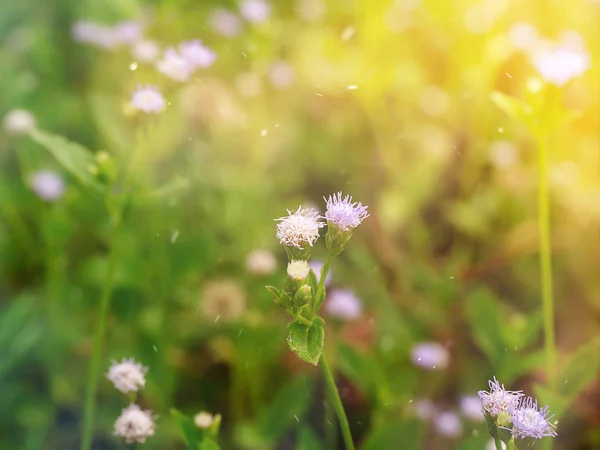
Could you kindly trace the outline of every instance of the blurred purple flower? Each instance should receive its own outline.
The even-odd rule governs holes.
[[[157,114],[163,111],[165,107],[165,101],[162,95],[157,88],[149,85],[143,86],[139,85],[133,94],[131,102],[132,106],[146,113],[153,113]]]
[[[436,342],[422,342],[417,344],[413,347],[411,355],[413,363],[417,366],[428,370],[437,369],[444,369],[448,366],[449,360],[449,353],[442,345]]]
[[[333,289],[328,294],[324,306],[327,313],[332,316],[345,320],[352,320],[360,317],[363,307],[362,302],[354,293],[354,292],[348,289]]]
[[[152,62],[157,58],[160,53],[160,49],[159,45],[155,42],[150,40],[141,40],[133,43],[131,47],[131,52],[132,56],[136,61],[143,62]]]
[[[43,200],[49,202],[54,202],[58,200],[63,196],[65,189],[65,184],[61,176],[55,172],[43,170],[45,171],[39,171],[33,174],[30,179],[30,185],[34,192]]]
[[[205,68],[210,66],[216,61],[216,54],[199,40],[195,40],[191,41],[185,41],[179,44],[179,51],[182,57],[186,59],[194,68]]]
[[[212,11],[209,17],[209,22],[211,27],[220,34],[226,37],[232,38],[240,34],[242,30],[242,23],[239,17],[226,9],[219,8]]]
[[[140,24],[133,21],[126,21],[116,24],[113,28],[114,38],[118,44],[130,44],[135,42],[141,39],[142,37],[143,28]]]
[[[173,48],[168,48],[164,53],[162,59],[156,63],[157,70],[174,80],[182,82],[188,80],[194,71],[194,68],[187,59],[183,57]]]
[[[365,218],[369,217],[367,210],[368,206],[364,206],[359,202],[352,202],[352,197],[347,195],[342,199],[342,193],[340,192],[326,199],[327,209],[325,214],[328,224],[337,226],[339,228],[343,231],[347,231],[358,226]]]
[[[460,402],[460,407],[463,415],[468,419],[473,421],[480,422],[484,420],[484,416],[482,410],[482,403],[480,398],[476,395],[472,396],[465,396],[461,397]]]
[[[268,77],[271,82],[275,87],[279,88],[283,88],[287,87],[293,83],[295,76],[293,67],[285,61],[279,61],[272,64],[269,70]]]
[[[539,409],[537,401],[530,397],[521,397],[517,405],[510,409],[513,424],[511,429],[505,428],[511,431],[514,437],[523,439],[528,438],[540,439],[543,437],[554,437],[557,435],[554,424],[549,421],[555,416],[549,414],[549,405]]]
[[[413,402],[412,409],[416,416],[420,419],[424,421],[428,421],[433,419],[437,414],[437,408],[434,403],[430,400],[426,399],[419,399]]]
[[[258,23],[266,21],[270,17],[271,13],[271,8],[270,4],[266,1],[262,0],[243,0],[240,5],[240,12],[243,17],[250,22],[254,23]]]
[[[440,435],[451,438],[455,438],[461,435],[462,431],[462,423],[459,417],[456,413],[449,411],[445,411],[437,415],[434,420],[434,424],[437,431]]]

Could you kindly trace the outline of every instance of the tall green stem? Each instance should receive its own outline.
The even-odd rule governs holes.
[[[496,450],[504,450],[502,446],[502,443],[501,439],[498,438],[494,438],[494,441]]]
[[[351,434],[348,420],[345,412],[331,371],[329,367],[324,354],[320,358],[321,365],[325,379],[327,389],[335,411],[339,421],[342,432],[343,438],[345,444],[346,450],[353,450],[355,449]]]
[[[116,262],[115,241],[115,236],[118,230],[118,222],[112,225],[110,243],[108,266],[106,278],[101,295],[99,316],[93,344],[93,348],[92,359],[86,387],[83,430],[81,450],[90,450],[92,442],[96,401],[96,396],[100,374],[100,363],[102,358],[104,337],[105,337],[107,319],[112,291],[113,290]]]
[[[323,304],[324,300],[324,289],[326,278],[328,274],[330,268],[333,261],[333,255],[328,252],[326,259],[323,266],[321,270],[319,281],[317,287],[317,291],[315,297],[315,302],[313,306],[313,310],[311,315],[313,318],[317,315],[320,308]]]
[[[551,254],[550,217],[548,175],[548,150],[547,137],[538,137],[538,169],[539,173],[538,208],[538,220],[540,245],[539,258],[541,273],[541,282],[544,325],[544,340],[548,385],[551,387],[554,381],[556,364],[556,355],[554,325],[554,309]]]

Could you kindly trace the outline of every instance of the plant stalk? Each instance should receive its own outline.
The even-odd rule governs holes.
[[[81,450],[90,450],[92,444],[95,414],[96,404],[96,396],[100,375],[100,363],[102,358],[104,338],[106,333],[106,324],[114,282],[116,263],[115,238],[118,228],[118,223],[112,227],[111,234],[108,265],[105,283],[102,290],[100,301],[100,312],[94,337],[92,359],[86,387],[85,399],[84,416]]]
[[[313,309],[311,316],[314,318],[317,314],[324,301],[324,297],[323,293],[325,288],[325,281],[330,268],[333,261],[333,256],[329,251],[321,271],[314,302]]]
[[[333,375],[329,367],[324,354],[323,353],[320,360],[325,380],[327,389],[335,411],[339,421],[342,432],[343,438],[345,444],[346,450],[353,450],[355,449],[351,434],[348,420],[335,383]]]

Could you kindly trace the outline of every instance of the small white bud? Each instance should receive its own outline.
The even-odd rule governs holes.
[[[294,260],[288,263],[287,272],[291,279],[297,281],[301,281],[307,278],[310,271],[310,267],[306,261],[302,260]]]

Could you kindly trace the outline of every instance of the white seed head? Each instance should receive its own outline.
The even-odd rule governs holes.
[[[19,135],[27,133],[31,131],[35,128],[36,122],[34,116],[28,111],[21,109],[16,109],[11,111],[4,117],[3,126],[7,134],[14,135]]]
[[[113,384],[115,388],[124,393],[132,392],[136,392],[145,386],[145,375],[149,369],[143,366],[132,358],[124,359],[121,362],[113,361],[106,376]]]
[[[220,280],[215,280],[206,282],[203,289],[201,303],[201,310],[205,318],[212,321],[229,321],[237,319],[242,316],[246,308],[246,294],[243,288],[236,280],[230,279],[224,279]]]
[[[146,439],[154,435],[155,429],[155,418],[149,410],[144,411],[135,403],[124,409],[116,421],[114,427],[114,435],[123,437],[127,443],[145,443]]]
[[[312,247],[319,236],[319,231],[325,224],[319,220],[320,216],[316,210],[308,208],[299,207],[297,211],[293,213],[288,210],[289,215],[275,220],[281,222],[277,224],[277,230],[276,235],[282,245],[291,246],[304,250],[307,244]]]
[[[194,416],[194,423],[198,428],[205,429],[211,427],[214,422],[215,419],[213,415],[207,412],[203,411],[201,412],[200,412]]]

